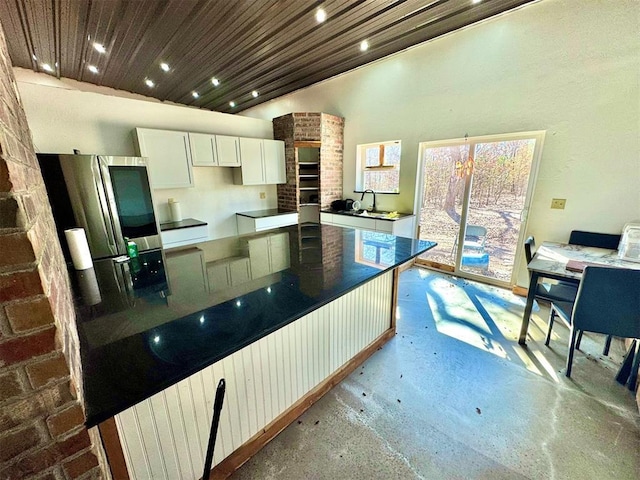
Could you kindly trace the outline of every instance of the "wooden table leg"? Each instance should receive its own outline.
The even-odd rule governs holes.
[[[519,338],[518,343],[522,345],[526,345],[526,337],[528,329],[531,314],[533,306],[537,284],[539,276],[537,272],[530,272],[530,281],[527,298],[526,304],[523,316],[521,329]]]

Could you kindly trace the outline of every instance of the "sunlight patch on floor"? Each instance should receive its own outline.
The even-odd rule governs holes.
[[[491,319],[487,317],[487,310],[483,308],[479,311],[478,306],[471,302],[466,292],[458,287],[452,282],[445,279],[437,279],[432,282],[430,289],[426,294],[428,303],[432,312],[437,330],[441,333],[503,358],[508,358],[507,352],[500,342],[504,337]]]

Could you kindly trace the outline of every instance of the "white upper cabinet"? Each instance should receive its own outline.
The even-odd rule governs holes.
[[[285,159],[284,154],[284,142],[280,141],[241,137],[239,140],[240,150],[241,170],[234,172],[234,177],[235,183],[245,185],[260,185],[269,184],[286,183]]]
[[[285,150],[283,141],[279,140],[269,140],[265,139],[263,142],[263,150],[265,166],[265,179],[267,184],[282,184],[286,183]]]
[[[263,148],[263,142],[261,139],[249,138],[240,138],[240,151],[241,167],[242,185],[259,185],[266,184],[264,171]]]
[[[151,186],[156,189],[169,188],[194,187],[189,139],[189,133],[183,132],[136,128],[135,133],[136,144],[139,156],[148,157]]]
[[[189,139],[191,151],[192,166],[218,166],[218,162],[216,148],[216,136],[211,134],[189,133]]]
[[[239,147],[239,138],[232,136],[216,135],[215,137],[216,149],[218,162],[218,166],[237,167],[241,166]]]

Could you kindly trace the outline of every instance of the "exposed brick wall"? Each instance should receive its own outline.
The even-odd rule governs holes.
[[[342,229],[333,229],[327,226],[322,226],[322,241],[323,259],[322,266],[323,272],[324,286],[331,288],[340,282],[343,278],[343,259],[344,239]]]
[[[96,432],[84,428],[84,415],[78,395],[81,391],[78,339],[68,277],[24,111],[20,102],[3,32],[0,25],[0,438],[0,479],[64,479],[108,477],[100,446]]]
[[[284,141],[285,145],[285,159],[287,183],[277,185],[278,203],[278,208],[285,209],[291,211],[299,211],[298,174],[298,163],[295,154],[293,131],[293,115],[290,114],[273,119],[274,139]]]
[[[298,175],[299,167],[294,148],[295,142],[302,142],[306,141],[321,142],[320,162],[319,197],[321,209],[329,208],[332,201],[342,198],[344,118],[323,113],[302,112],[289,114],[273,119],[274,138],[285,142],[285,153],[287,173],[287,185],[278,185],[278,207],[297,211],[299,206]]]
[[[320,199],[321,209],[326,209],[330,207],[331,202],[342,198],[343,192],[343,150],[344,118],[339,117],[332,115],[323,113],[321,116],[321,151],[320,155],[321,159],[320,176]]]

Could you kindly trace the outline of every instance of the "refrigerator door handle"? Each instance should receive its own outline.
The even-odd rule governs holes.
[[[126,253],[126,248],[122,235],[112,187],[111,184],[108,169],[108,165],[101,156],[97,156],[99,170],[98,174],[101,181],[100,184],[96,184],[102,205],[102,208],[105,213],[103,218],[107,232],[108,241],[114,255],[122,254]],[[122,239],[119,246],[118,239]]]

